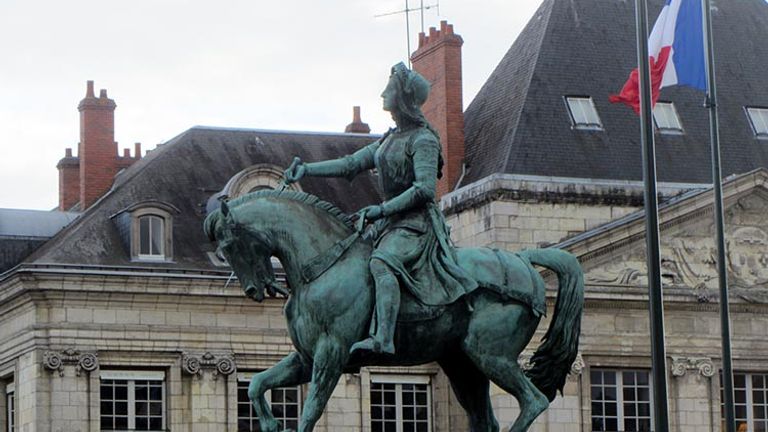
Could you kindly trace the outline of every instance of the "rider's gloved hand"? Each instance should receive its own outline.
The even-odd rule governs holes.
[[[360,216],[364,218],[369,221],[374,221],[380,219],[384,216],[383,209],[381,205],[372,205],[364,208],[359,211]]]
[[[293,159],[293,161],[291,164],[284,172],[284,180],[286,184],[289,184],[297,182],[306,174],[306,164],[302,162],[298,156]]]

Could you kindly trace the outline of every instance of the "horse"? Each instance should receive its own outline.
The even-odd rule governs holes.
[[[203,229],[228,261],[248,297],[261,302],[266,293],[282,290],[275,281],[271,257],[279,259],[285,271],[289,296],[284,309],[289,335],[296,350],[268,369],[253,376],[248,389],[248,395],[259,418],[262,431],[277,432],[279,427],[263,394],[274,388],[311,383],[298,428],[299,432],[312,431],[342,373],[359,371],[360,367],[373,365],[408,366],[437,362],[449,379],[460,404],[466,412],[472,432],[499,432],[499,427],[491,406],[489,387],[491,381],[517,399],[521,411],[509,430],[513,432],[525,431],[561,390],[577,353],[583,302],[583,274],[577,259],[567,252],[555,249],[526,250],[516,254],[483,248],[456,248],[458,264],[479,280],[489,280],[489,273],[527,287],[543,301],[545,285],[534,264],[551,269],[559,278],[558,294],[549,328],[531,359],[532,368],[524,372],[517,358],[533,336],[541,317],[528,303],[503,294],[502,290],[481,286],[452,304],[434,307],[420,304],[404,292],[401,314],[410,306],[427,312],[424,319],[398,320],[395,336],[396,354],[349,354],[352,344],[367,337],[374,307],[374,285],[367,266],[372,249],[370,240],[361,235],[352,218],[331,204],[304,192],[265,190],[233,199],[208,215]]]

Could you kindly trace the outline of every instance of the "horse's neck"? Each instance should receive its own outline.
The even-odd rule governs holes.
[[[333,216],[322,211],[306,205],[292,205],[279,212],[280,218],[273,231],[274,244],[275,248],[274,253],[281,262],[291,285],[299,283],[299,276],[304,265],[314,258],[330,249],[334,244],[351,233],[344,225]]]

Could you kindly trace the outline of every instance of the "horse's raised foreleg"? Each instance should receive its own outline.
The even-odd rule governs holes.
[[[449,379],[455,395],[469,417],[471,432],[499,432],[499,427],[492,410],[489,391],[489,380],[471,361],[463,352],[454,352],[437,361]]]
[[[265,392],[275,388],[282,387],[295,386],[306,383],[310,380],[312,373],[311,363],[307,362],[299,353],[294,352],[284,358],[274,366],[262,372],[255,374],[251,380],[248,390],[248,395],[253,405],[260,422],[260,430],[264,432],[276,432],[280,430],[280,424],[275,420],[270,407],[264,396]]]
[[[348,357],[348,348],[343,347],[341,343],[327,336],[319,340],[314,353],[311,388],[305,402],[298,432],[311,432],[322,413],[341,375],[343,367]]]

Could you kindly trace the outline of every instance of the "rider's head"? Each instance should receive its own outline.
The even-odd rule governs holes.
[[[430,84],[423,76],[416,72],[408,69],[402,62],[393,66],[391,70],[390,80],[382,96],[385,110],[392,112],[403,120],[412,123],[424,123],[425,119],[421,111],[421,107],[427,99],[430,88]]]

